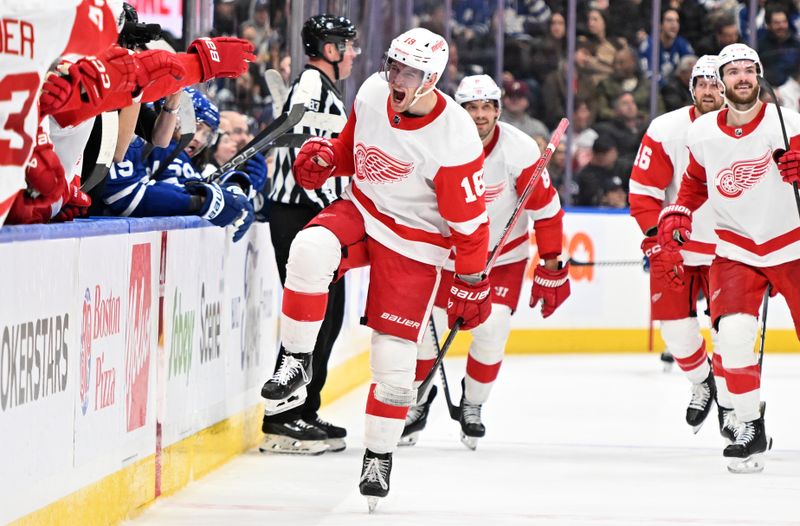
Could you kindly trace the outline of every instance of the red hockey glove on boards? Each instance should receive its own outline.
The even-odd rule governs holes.
[[[303,188],[308,190],[321,188],[327,179],[333,174],[336,164],[332,145],[329,140],[318,137],[313,137],[304,143],[300,149],[293,165],[293,175],[298,184]]]
[[[137,86],[137,65],[131,52],[114,44],[96,57],[88,56],[81,59],[71,66],[68,71],[74,82],[78,83],[86,93],[89,102],[93,105],[98,105],[107,97],[109,93],[126,91],[131,93]]]
[[[458,318],[464,319],[460,329],[470,330],[478,326],[488,318],[491,312],[491,292],[488,277],[475,283],[469,283],[463,280],[456,274],[451,287],[447,306],[448,322],[448,327],[453,328]]]
[[[791,184],[796,183],[800,183],[800,151],[795,150],[784,151],[780,156],[777,157],[776,162],[781,176],[784,182]]]
[[[549,317],[570,295],[570,283],[568,274],[569,270],[568,263],[563,268],[556,270],[550,270],[543,266],[537,266],[534,272],[533,283],[529,305],[534,308],[541,299],[542,307],[541,309],[543,318]]]
[[[660,214],[659,218],[657,240],[662,249],[660,258],[664,268],[662,276],[666,278],[671,288],[678,289],[684,285],[683,257],[680,253],[681,245],[691,238],[692,227],[691,218],[692,213],[687,207],[674,204],[664,208]]]
[[[33,193],[37,205],[48,205],[54,202],[61,196],[67,186],[64,169],[49,137],[41,127],[37,127],[36,145],[27,166],[25,175],[29,190]]]
[[[195,53],[199,56],[202,67],[202,81],[204,82],[213,78],[229,78],[241,76],[248,68],[248,62],[256,62],[256,57],[253,53],[254,49],[252,44],[247,40],[231,37],[221,37],[213,38],[203,37],[192,42],[187,49],[187,53]]]
[[[54,221],[63,222],[71,221],[78,217],[86,217],[88,214],[88,210],[91,204],[91,198],[85,193],[80,190],[80,186],[81,182],[79,177],[74,177],[64,198],[64,203],[61,209],[54,219]]]
[[[40,116],[42,117],[53,114],[66,104],[72,93],[74,85],[69,79],[54,73],[48,74],[42,87],[39,101],[40,109]]]

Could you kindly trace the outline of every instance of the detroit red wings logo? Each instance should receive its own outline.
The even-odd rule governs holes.
[[[768,150],[764,155],[756,159],[739,161],[735,162],[728,168],[722,169],[715,177],[715,184],[722,197],[735,198],[756,185],[764,176],[767,172],[772,159],[772,151]]]
[[[484,196],[485,201],[487,204],[499,198],[503,192],[506,186],[506,181],[503,181],[496,185],[487,185]]]
[[[391,183],[398,181],[407,177],[413,171],[414,167],[413,163],[402,161],[391,156],[377,147],[371,146],[366,147],[363,143],[358,143],[355,147],[354,156],[355,154],[356,179],[360,181],[365,181],[376,184]]]

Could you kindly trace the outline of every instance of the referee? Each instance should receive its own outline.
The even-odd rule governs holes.
[[[262,430],[267,436],[260,450],[280,453],[313,454],[345,450],[346,429],[321,420],[317,413],[320,406],[320,393],[327,377],[327,363],[334,343],[341,329],[344,314],[345,292],[344,279],[330,285],[326,314],[313,353],[313,377],[307,388],[307,397],[303,405],[272,416],[264,415]],[[342,97],[334,82],[346,79],[350,75],[354,59],[361,51],[352,45],[356,35],[355,25],[345,17],[322,14],[307,19],[302,29],[302,41],[309,62],[290,88],[282,112],[287,112],[296,102],[305,102],[308,111],[342,116],[343,123],[346,119]],[[275,155],[275,167],[272,186],[268,198],[270,231],[281,282],[285,284],[287,263],[291,244],[298,232],[325,207],[337,199],[350,180],[345,177],[330,178],[319,190],[306,190],[297,185],[292,173],[292,168],[298,149],[278,148]],[[334,138],[338,135],[330,131],[297,126],[291,132]],[[279,364],[284,351],[282,347],[278,357]]]

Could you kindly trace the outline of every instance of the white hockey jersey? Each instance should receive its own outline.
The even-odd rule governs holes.
[[[488,222],[483,195],[483,147],[475,127],[466,111],[450,98],[436,90],[436,106],[428,115],[417,117],[393,113],[389,101],[390,92],[387,82],[375,74],[366,80],[359,90],[346,126],[339,137],[333,141],[337,154],[337,175],[355,174],[342,196],[352,201],[364,217],[367,234],[384,245],[412,259],[442,267],[454,245],[459,253],[456,262],[457,272],[467,274],[480,272],[485,264],[488,242]]]
[[[0,126],[0,225],[4,221],[7,210],[19,190],[26,188],[25,167],[32,153],[38,122],[38,95],[48,70],[56,59],[64,53],[88,54],[101,50],[115,40],[117,34],[116,17],[104,0],[4,0],[0,17]]]
[[[657,225],[659,213],[664,206],[674,203],[677,197],[683,175],[689,160],[687,145],[689,125],[696,119],[695,106],[687,106],[662,115],[652,121],[643,138],[632,169],[629,186],[630,192],[629,197],[631,214],[637,221],[643,233]],[[683,246],[682,255],[687,266],[701,266],[710,264],[714,256],[717,237],[714,231],[715,225],[711,203],[705,203],[694,212],[692,224],[692,239]]]
[[[800,219],[792,186],[783,182],[772,156],[775,150],[784,148],[781,127],[775,106],[766,103],[755,118],[745,126],[736,128],[726,125],[727,108],[698,118],[688,129],[690,159],[677,201],[693,210],[707,197],[714,211],[718,241],[716,255],[758,267],[777,265],[800,258]],[[787,109],[782,110],[791,149],[800,149],[800,114]]]
[[[519,198],[531,176],[540,155],[538,144],[530,137],[512,125],[498,121],[493,139],[484,147],[484,178],[486,189],[484,196],[489,219],[490,235],[489,248],[493,248],[498,242],[508,221],[513,213]],[[496,263],[497,266],[525,260],[530,256],[530,237],[531,220],[540,224],[543,219],[560,218],[563,214],[558,194],[550,182],[549,174],[545,170],[537,181],[527,204],[528,213],[522,216],[511,231]],[[562,233],[560,225],[549,240],[541,240],[539,234],[547,228],[537,228],[537,240],[541,246],[539,253],[561,253]],[[445,268],[453,271],[453,260],[452,255]]]

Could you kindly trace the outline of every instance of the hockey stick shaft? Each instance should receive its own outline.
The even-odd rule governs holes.
[[[759,354],[759,371],[761,370],[765,345],[767,318],[769,299],[772,289],[772,285],[768,284],[763,300],[762,311],[762,321]]]
[[[529,198],[537,181],[546,168],[564,133],[570,122],[564,117],[554,131],[547,146],[537,162],[533,172],[522,193],[517,200],[513,213],[506,224],[499,240],[492,250],[482,273],[483,277],[487,277],[497,260],[513,228],[519,220],[525,209],[525,205]],[[433,378],[434,371],[438,368],[464,322],[463,318],[458,318],[455,322],[439,352],[432,368],[419,388],[419,393],[424,393]],[[418,394],[418,403],[420,402]]]
[[[571,258],[567,262],[572,266],[580,267],[593,266],[642,266],[643,262],[642,260],[634,260],[600,261],[577,261]]]
[[[453,404],[448,382],[445,370],[444,363],[441,363],[439,367],[439,371],[444,392],[445,399],[450,417],[454,420],[459,420],[460,414],[460,407]],[[434,348],[438,356],[440,350],[438,336],[433,315],[431,317],[429,323],[429,327],[433,341]]]
[[[214,182],[225,173],[233,169],[242,164],[254,156],[276,140],[294,128],[301,120],[306,111],[306,107],[302,104],[295,104],[288,113],[284,113],[277,118],[266,128],[240,150],[228,161],[208,177],[209,182]]]
[[[759,82],[766,88],[774,102],[779,119],[779,121],[781,128],[785,151],[790,150],[790,144],[780,104],[779,104],[773,88],[769,82],[763,77],[759,77]],[[792,183],[792,184],[796,206],[798,213],[798,217],[800,217],[800,192],[797,181]]]

